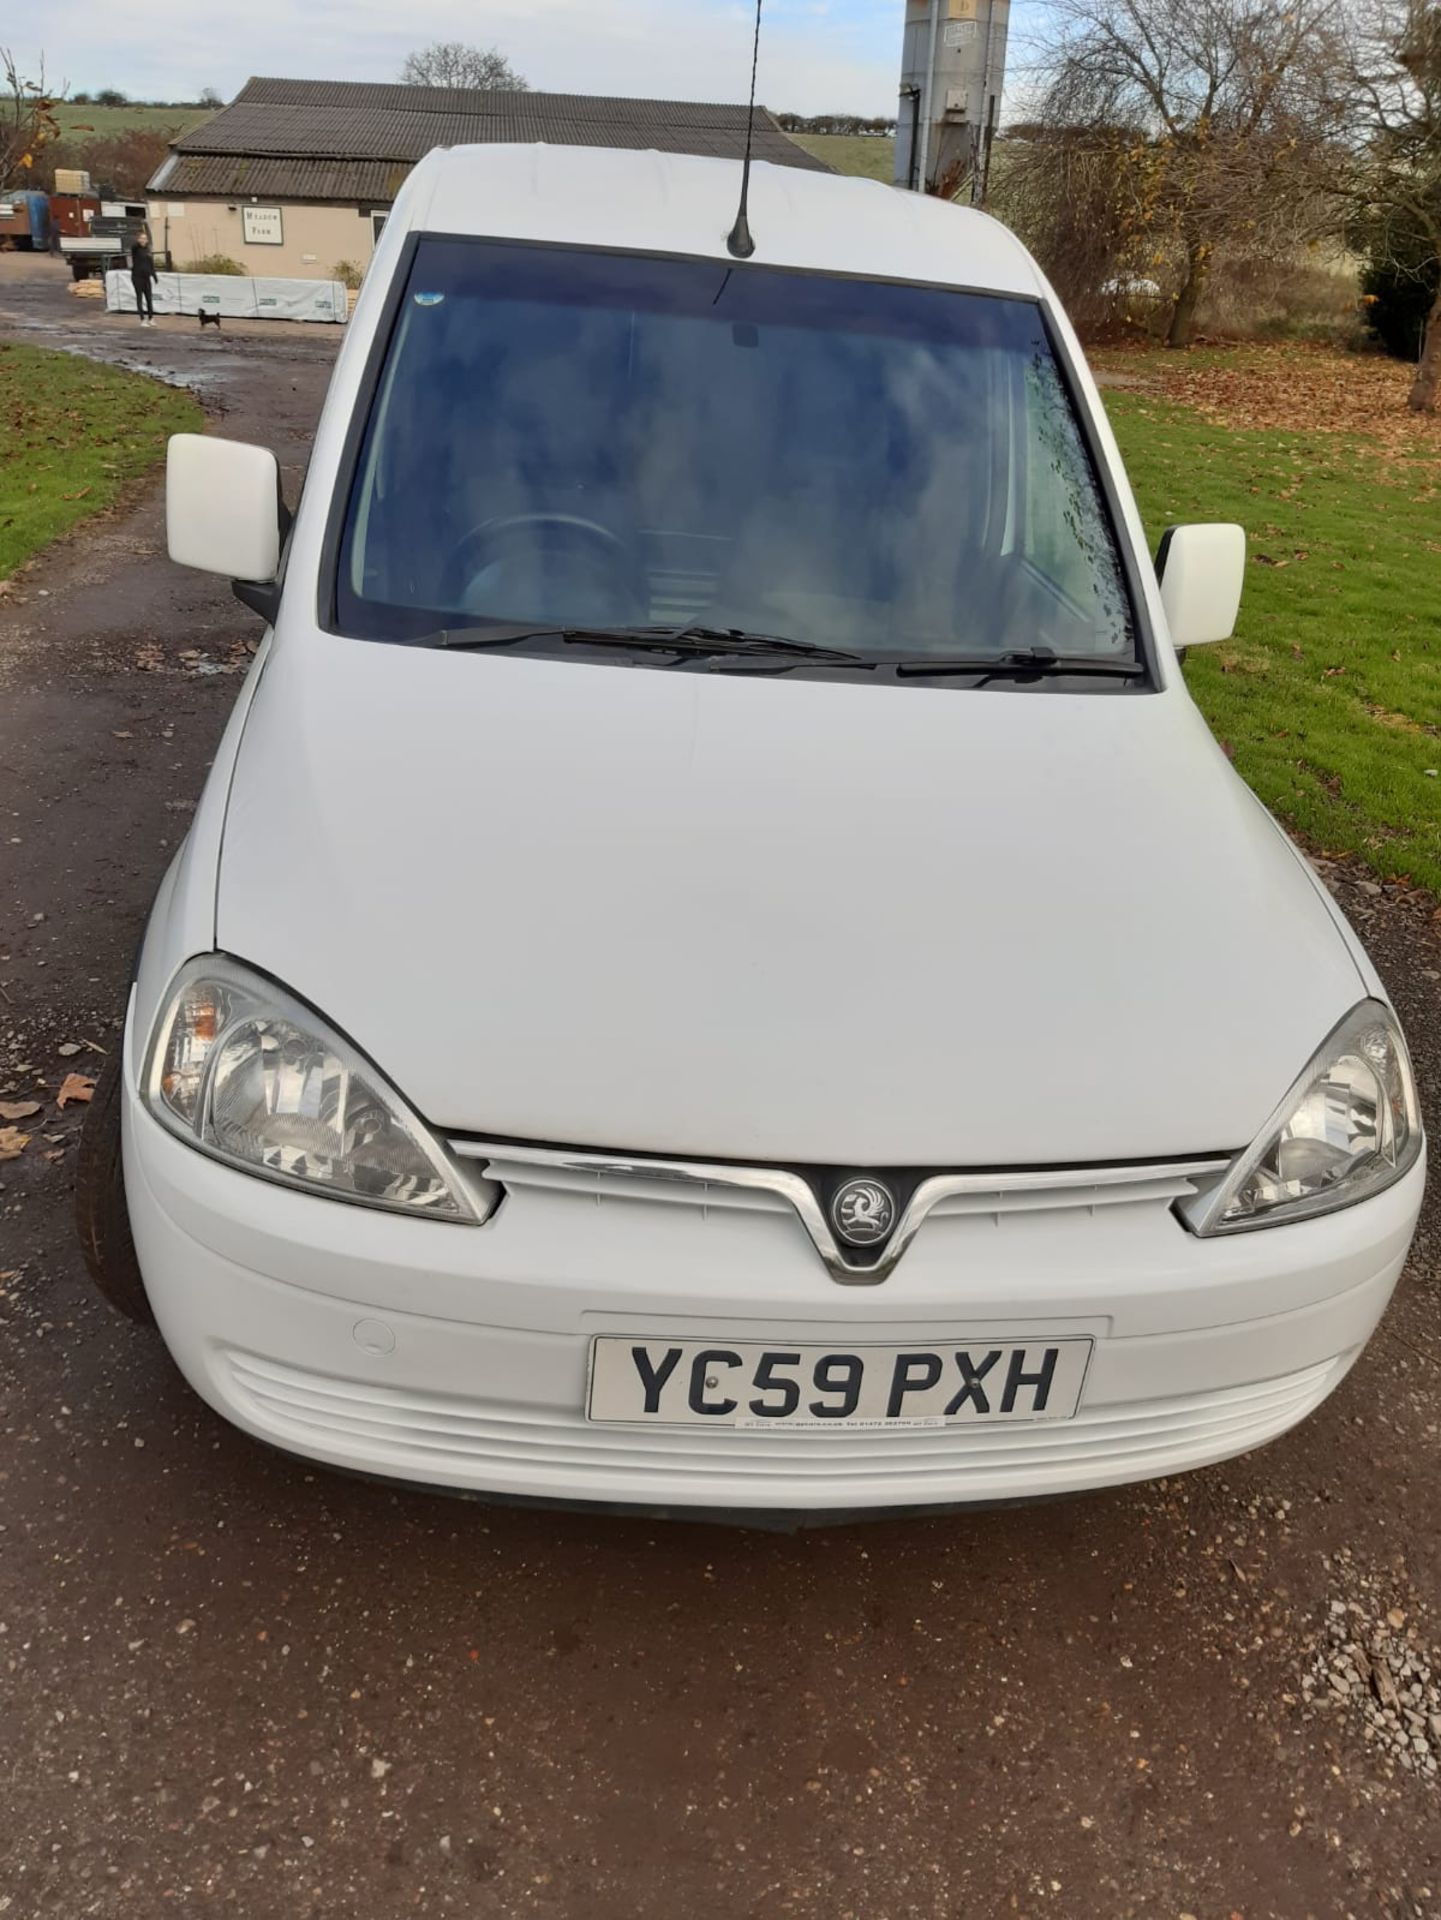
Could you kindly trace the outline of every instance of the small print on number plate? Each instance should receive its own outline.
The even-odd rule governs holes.
[[[1092,1346],[1090,1338],[1026,1339],[912,1345],[794,1346],[731,1342],[642,1340],[602,1335],[592,1341],[587,1416],[592,1422],[699,1426],[879,1429],[929,1427],[978,1422],[1072,1418],[1077,1410]]]

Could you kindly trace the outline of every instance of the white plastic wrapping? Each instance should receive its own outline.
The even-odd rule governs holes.
[[[162,272],[152,285],[155,313],[193,315],[202,311],[236,319],[276,319],[345,323],[348,317],[347,290],[340,281]],[[113,270],[105,274],[107,310],[134,313],[138,308],[129,271]]]

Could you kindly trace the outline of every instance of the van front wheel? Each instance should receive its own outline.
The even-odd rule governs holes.
[[[78,1155],[75,1200],[76,1223],[86,1267],[97,1289],[110,1304],[133,1321],[153,1326],[155,1318],[146,1294],[132,1238],[125,1192],[121,1149],[122,1037],[104,1063],[86,1114]]]

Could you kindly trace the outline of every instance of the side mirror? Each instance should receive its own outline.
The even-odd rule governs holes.
[[[178,434],[170,438],[167,456],[166,504],[168,553],[176,563],[231,578],[240,597],[270,618],[278,596],[274,586],[280,563],[284,516],[278,463],[273,453],[260,447],[202,435]]]
[[[1173,643],[1178,652],[1192,646],[1224,641],[1233,635],[1242,593],[1246,561],[1246,535],[1241,525],[1226,523],[1200,523],[1170,527],[1164,534],[1155,560],[1162,601]]]

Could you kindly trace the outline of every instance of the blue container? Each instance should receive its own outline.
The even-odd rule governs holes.
[[[30,208],[30,229],[33,247],[38,251],[49,247],[51,236],[51,223],[48,196],[40,191],[30,191],[23,196]]]

